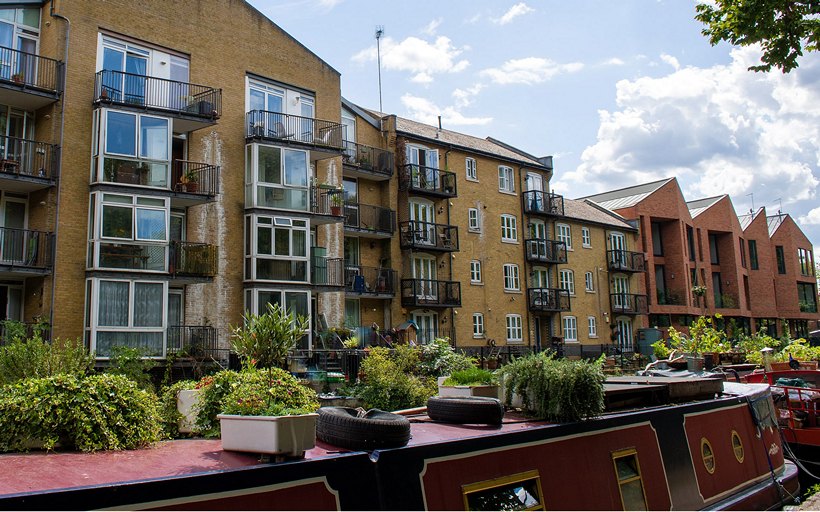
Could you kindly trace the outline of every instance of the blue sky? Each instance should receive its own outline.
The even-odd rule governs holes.
[[[689,200],[729,193],[738,212],[765,205],[770,214],[781,208],[795,217],[813,242],[820,242],[820,208],[817,199],[820,170],[820,54],[802,57],[799,68],[788,75],[775,71],[766,75],[745,70],[758,62],[760,52],[755,48],[738,49],[725,44],[711,47],[694,18],[696,0],[541,1],[455,0],[392,2],[369,0],[253,0],[249,2],[342,74],[342,94],[355,103],[377,110],[379,102],[374,30],[377,25],[385,26],[381,42],[383,110],[434,125],[441,114],[443,127],[479,137],[492,136],[538,156],[554,155],[553,189],[571,198],[675,175]]]

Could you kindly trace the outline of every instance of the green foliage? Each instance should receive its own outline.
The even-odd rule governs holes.
[[[87,376],[62,374],[50,377],[26,379],[4,387],[0,402],[0,451],[24,451],[32,444],[41,443],[44,448],[53,449],[56,443],[83,451],[131,449],[145,446],[159,440],[161,427],[155,396],[141,389],[133,382],[122,376],[102,374]]]
[[[493,372],[475,367],[467,369],[453,372],[453,374],[444,381],[444,385],[449,386],[464,385],[468,386],[473,385],[490,385],[498,383]]]
[[[676,350],[684,353],[693,354],[697,354],[719,352],[728,352],[731,348],[731,343],[728,341],[726,333],[722,330],[715,327],[713,317],[700,316],[689,326],[689,337],[671,327],[669,329],[669,335],[671,339],[671,347]],[[722,315],[716,314],[715,318],[720,319]]]
[[[650,345],[653,349],[653,352],[657,359],[661,360],[667,358],[671,352],[671,351],[667,345],[665,340],[661,339]]]
[[[290,414],[305,414],[315,412],[319,407],[317,396],[313,390],[303,385],[289,373],[277,368],[263,371],[252,369],[246,369],[241,373],[238,381],[231,384],[231,390],[224,399],[222,403],[222,414],[230,414],[264,416],[278,416]]]
[[[422,406],[426,403],[428,398],[435,395],[437,390],[435,379],[428,375],[419,375],[418,362],[419,350],[411,347],[400,347],[392,354],[388,349],[380,347],[370,349],[370,355],[361,363],[361,369],[364,376],[363,381],[356,389],[356,395],[364,400],[366,407],[390,411]]]
[[[697,14],[694,18],[707,26],[701,32],[709,38],[710,44],[715,45],[722,41],[738,46],[745,46],[760,43],[763,49],[762,65],[749,67],[755,71],[769,71],[774,67],[780,68],[785,74],[798,66],[797,60],[805,51],[817,51],[820,46],[820,6],[816,0],[715,0],[713,2],[696,5]]]
[[[307,317],[290,313],[281,305],[267,303],[267,312],[261,315],[256,315],[248,311],[243,316],[244,322],[242,326],[232,327],[231,345],[246,367],[259,365],[260,367],[283,366],[289,351],[293,349],[309,327],[309,321]]]
[[[598,416],[604,411],[604,385],[605,377],[602,370],[603,356],[595,361],[575,361],[564,359],[555,359],[551,352],[542,352],[515,359],[498,370],[499,378],[505,387],[507,405],[511,404],[513,392],[521,396],[526,409],[532,411],[536,417],[554,421],[576,421]]]
[[[761,350],[767,347],[774,349],[776,353],[782,345],[781,341],[768,335],[766,326],[760,328],[757,332],[751,335],[745,335],[740,338],[736,345],[736,349],[745,353],[746,361],[750,363],[762,364],[762,355]]]
[[[171,439],[179,437],[179,422],[182,418],[177,406],[177,398],[179,391],[193,389],[196,387],[197,382],[192,380],[184,380],[176,382],[172,385],[163,387],[159,396],[159,410],[161,421],[162,433],[162,437],[166,439]]]
[[[211,376],[204,377],[197,383],[196,388],[203,390],[200,400],[201,406],[195,424],[195,428],[198,432],[206,437],[218,437],[220,433],[220,424],[216,416],[222,412],[222,402],[233,388],[233,384],[239,381],[241,377],[241,373],[231,370],[223,370]]]
[[[465,370],[475,366],[475,359],[466,355],[461,352],[456,352],[447,338],[438,338],[429,343],[421,346],[419,358],[419,369],[422,374],[435,377],[451,375],[455,372],[461,370]]]
[[[70,374],[80,376],[87,374],[93,366],[93,360],[81,340],[56,340],[52,343],[43,340],[40,331],[35,330],[34,334],[30,339],[25,339],[25,325],[22,337],[15,335],[7,345],[0,347],[0,385],[13,383],[27,378],[40,377],[47,377],[59,374]],[[14,330],[14,324],[23,325],[19,322],[8,322],[4,324]]]
[[[778,352],[773,355],[773,361],[788,361],[790,353],[793,358],[799,361],[816,361],[820,360],[820,347],[812,347],[805,339],[799,338],[801,339],[791,340]]]
[[[143,389],[153,392],[155,391],[150,372],[157,364],[153,359],[145,357],[146,353],[144,349],[138,347],[120,346],[114,346],[111,350],[109,366],[104,372],[115,375],[121,375],[135,382]]]

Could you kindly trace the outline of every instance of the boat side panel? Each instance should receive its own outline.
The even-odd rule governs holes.
[[[302,483],[296,482],[283,484],[272,489],[266,490],[269,486],[253,489],[243,489],[231,492],[215,493],[198,496],[193,501],[191,497],[172,500],[142,504],[143,507],[153,510],[191,510],[192,505],[201,510],[338,510],[340,506],[337,493],[330,489],[324,478],[317,481]]]

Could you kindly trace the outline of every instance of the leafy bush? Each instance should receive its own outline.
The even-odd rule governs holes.
[[[216,416],[222,412],[222,402],[232,389],[232,385],[240,380],[241,376],[240,372],[229,370],[223,370],[211,376],[203,377],[195,387],[203,390],[200,400],[201,404],[194,428],[201,434],[207,437],[218,437],[220,433],[220,424]]]
[[[157,364],[154,360],[145,357],[146,353],[144,349],[138,347],[120,346],[114,346],[111,350],[109,365],[105,372],[110,374],[121,375],[137,383],[141,388],[152,392],[156,392],[151,376],[150,372]]]
[[[366,407],[390,411],[415,407],[423,406],[429,397],[434,396],[437,391],[435,379],[427,375],[416,375],[418,363],[419,350],[411,347],[399,347],[392,355],[388,349],[380,347],[370,349],[370,355],[361,363],[361,370],[364,376],[363,381],[356,389],[356,395],[364,400]]]
[[[727,339],[727,335],[723,330],[716,328],[713,317],[700,316],[690,325],[688,337],[674,329],[674,327],[669,327],[669,335],[672,340],[671,344],[672,348],[684,353],[695,354],[699,354],[717,352],[728,352],[731,348],[731,344]],[[722,318],[721,314],[716,314],[714,318],[718,319]]]
[[[47,449],[52,449],[58,442],[67,447],[85,451],[132,449],[144,446],[159,440],[161,427],[155,396],[141,389],[133,382],[122,376],[101,374],[84,377],[75,375],[62,374],[50,377],[26,379],[5,387],[0,398],[0,451],[24,451],[33,443],[40,443]]]
[[[799,361],[815,361],[820,360],[820,347],[812,347],[805,339],[799,338],[801,339],[792,340],[777,353],[773,357],[773,361],[789,361],[789,355]]]
[[[266,416],[277,416],[291,414],[303,414],[315,412],[319,407],[317,396],[313,390],[303,385],[289,373],[277,368],[266,370],[247,369],[241,372],[239,380],[231,385],[232,389],[222,401],[222,413],[227,414]]]
[[[498,383],[494,374],[495,373],[486,370],[474,367],[464,370],[456,371],[444,381],[444,385],[449,386],[466,385],[464,386],[477,385],[490,385]]]
[[[231,340],[232,348],[238,355],[246,367],[259,365],[261,367],[280,366],[284,365],[288,352],[293,349],[309,327],[309,321],[306,316],[290,314],[283,306],[267,303],[267,312],[261,315],[257,315],[247,312],[243,315],[244,324],[237,327],[232,327],[232,336]]]
[[[519,394],[524,402],[525,408],[533,412],[536,417],[556,421],[576,421],[600,415],[604,409],[604,385],[605,377],[602,370],[602,358],[592,362],[557,359],[549,352],[543,352],[515,359],[497,371],[505,387],[507,405],[511,404],[513,392]]]
[[[179,437],[179,422],[182,418],[177,406],[177,398],[179,391],[193,389],[197,386],[197,381],[187,380],[183,380],[177,382],[172,385],[163,387],[159,396],[159,411],[161,419],[162,433],[163,438],[167,439],[171,439]]]
[[[435,377],[451,375],[456,371],[465,370],[475,366],[475,359],[465,355],[461,352],[456,352],[447,338],[438,338],[429,343],[421,346],[419,358],[419,372],[425,375]]]
[[[750,336],[742,336],[736,345],[736,349],[745,353],[746,362],[757,364],[762,364],[762,355],[761,350],[768,347],[778,351],[781,346],[781,340],[772,337],[767,334],[767,329],[764,325],[755,333]]]
[[[43,340],[39,332],[35,331],[34,335],[28,339],[17,337],[13,338],[7,345],[0,347],[0,384],[10,384],[27,378],[40,377],[48,377],[60,374],[69,374],[79,376],[87,374],[93,366],[93,360],[81,340],[56,340],[52,343]]]

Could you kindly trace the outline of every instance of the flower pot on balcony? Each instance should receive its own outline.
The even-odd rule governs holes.
[[[303,457],[305,451],[314,447],[316,438],[316,422],[319,414],[310,414],[283,416],[257,416],[225,415],[221,414],[217,416],[220,421],[222,444],[224,450]]]
[[[332,206],[330,207],[331,215],[334,216],[342,216],[342,211],[343,211],[341,206]]]

